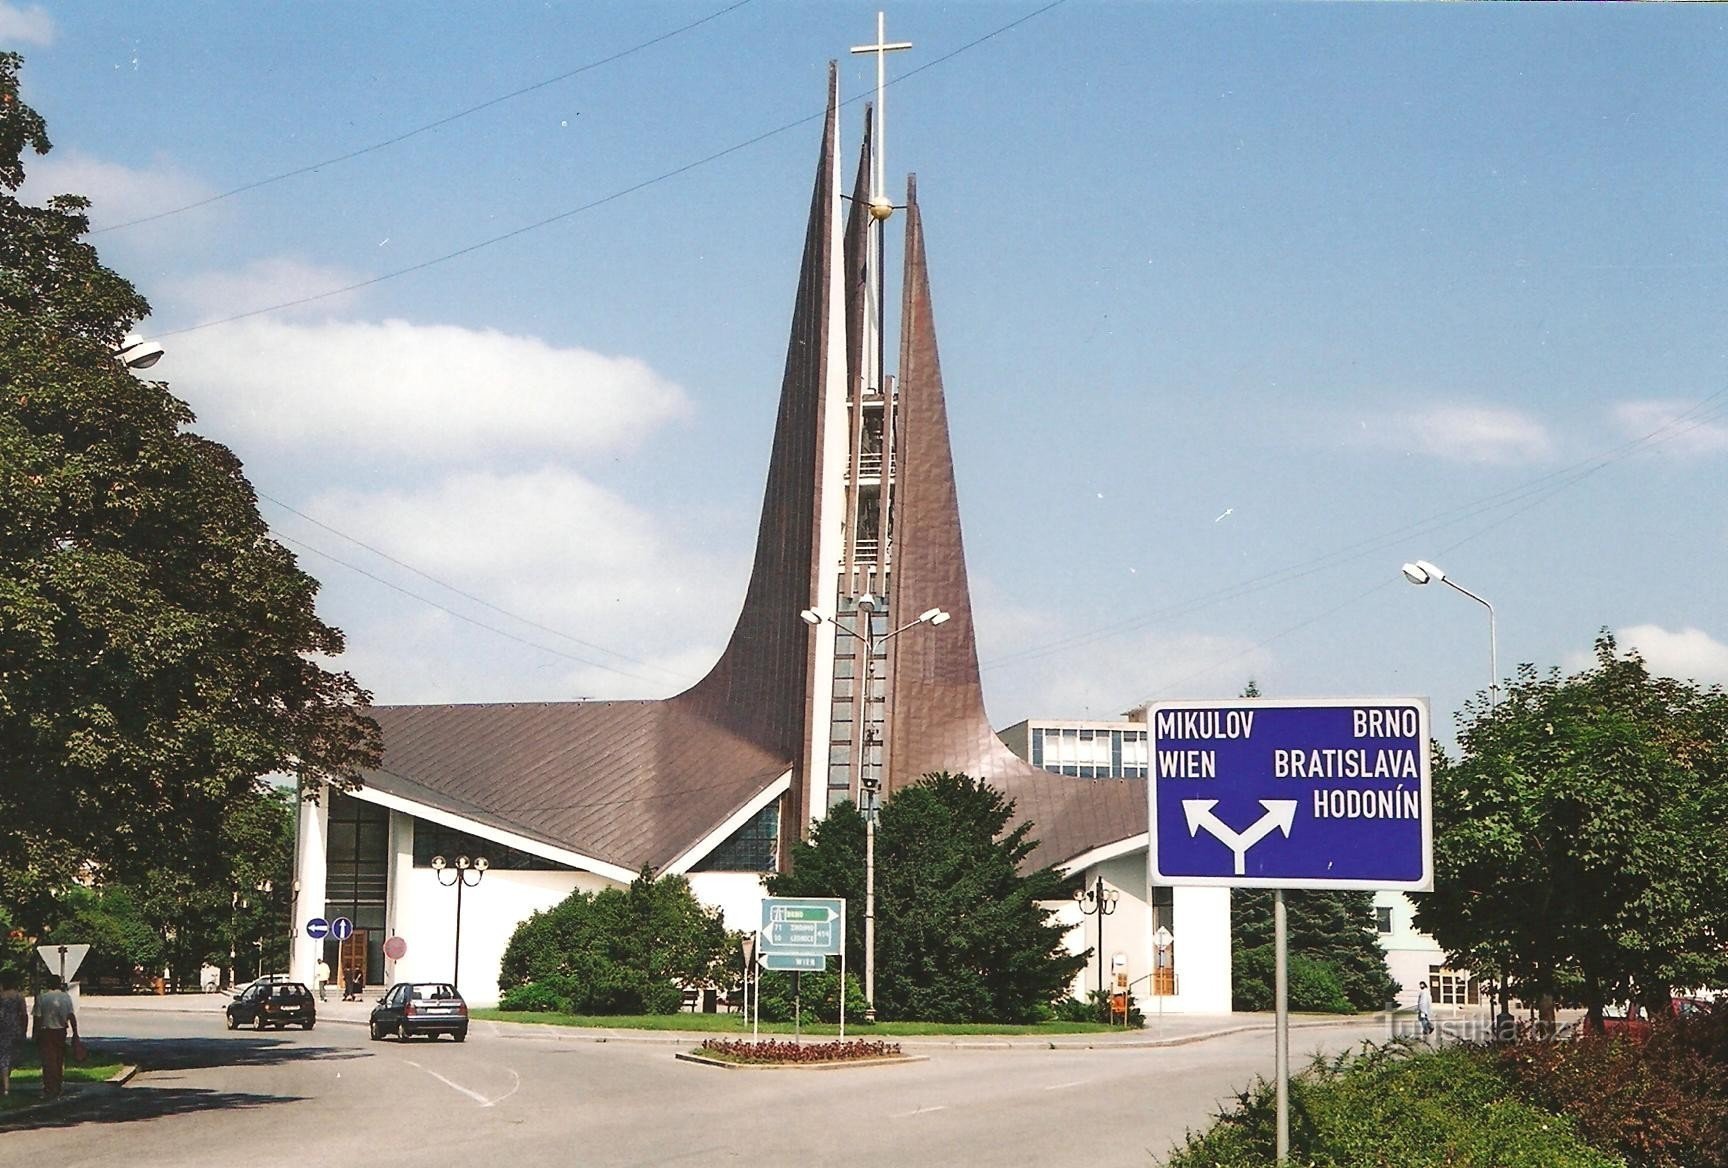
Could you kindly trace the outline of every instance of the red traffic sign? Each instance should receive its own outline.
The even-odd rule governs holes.
[[[392,961],[403,959],[407,951],[407,942],[400,936],[391,936],[384,942],[383,951],[385,956]]]

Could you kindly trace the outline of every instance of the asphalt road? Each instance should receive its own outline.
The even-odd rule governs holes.
[[[817,1071],[728,1071],[678,1061],[664,1042],[597,1042],[544,1029],[475,1022],[469,1040],[369,1041],[364,1027],[323,1021],[314,1032],[225,1032],[218,1015],[87,1010],[84,1031],[147,1068],[123,1089],[107,1089],[0,1129],[0,1162],[70,1167],[364,1164],[371,1168],[439,1162],[516,1168],[734,1163],[757,1165],[1156,1165],[1189,1127],[1204,1126],[1223,1099],[1272,1066],[1272,1036],[1260,1031],[1167,1048],[977,1050],[907,1046],[929,1060],[906,1065]],[[1368,1024],[1296,1032],[1294,1050],[1339,1049],[1384,1032]]]

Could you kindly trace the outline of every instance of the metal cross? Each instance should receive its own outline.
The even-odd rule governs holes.
[[[885,13],[878,11],[877,43],[851,47],[850,52],[854,54],[873,53],[877,55],[877,81],[875,111],[872,182],[871,202],[874,207],[887,202],[884,189],[885,124],[884,101],[885,79],[885,56],[888,52],[913,48],[910,42],[887,43],[885,39]]]

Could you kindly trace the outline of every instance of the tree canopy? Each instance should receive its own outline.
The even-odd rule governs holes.
[[[115,346],[149,308],[130,283],[103,265],[85,237],[87,200],[66,194],[32,207],[16,198],[28,151],[45,154],[50,145],[42,118],[19,98],[19,56],[0,52],[0,824],[0,902],[31,903],[79,869],[121,878],[161,866],[225,870],[219,842],[226,814],[270,773],[347,784],[378,756],[377,727],[359,711],[368,698],[353,678],[318,663],[342,651],[342,635],[314,614],[317,584],[268,533],[237,457],[190,430],[193,413],[162,384],[135,376],[114,359]]]
[[[1068,899],[1070,883],[1052,867],[1023,872],[1020,867],[1036,846],[1031,823],[1014,821],[1014,804],[982,780],[941,771],[896,792],[882,806],[877,835],[876,914],[877,918],[876,1007],[879,1017],[941,1021],[1027,1021],[1063,995],[1087,958],[1066,953],[1063,928],[1043,903]],[[769,879],[773,896],[844,896],[848,903],[848,968],[863,971],[864,819],[856,805],[846,801],[813,827],[810,840],[795,845],[788,871]]]
[[[593,893],[577,890],[553,908],[534,914],[516,929],[502,959],[499,982],[503,1007],[585,1014],[675,1013],[682,1003],[681,985],[723,980],[736,944],[725,928],[719,910],[707,908],[696,899],[685,876],[656,877],[646,867],[626,890],[609,888]]]
[[[1584,1004],[1597,1021],[1604,1002],[1629,998],[1664,1004],[1673,988],[1728,984],[1728,755],[1728,697],[1718,688],[1652,676],[1637,653],[1622,653],[1606,630],[1596,642],[1594,665],[1570,677],[1523,668],[1497,708],[1474,707],[1460,736],[1461,758],[1437,757],[1434,769],[1436,891],[1418,897],[1417,926],[1433,935],[1457,963],[1505,980],[1527,1000],[1547,995]]]

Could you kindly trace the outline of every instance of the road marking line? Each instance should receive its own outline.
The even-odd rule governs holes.
[[[912,1111],[902,1113],[892,1116],[894,1118],[905,1118],[933,1112],[943,1111],[947,1109],[947,1105],[932,1105],[934,1106],[921,1107]]]
[[[1045,1086],[1043,1089],[1049,1091],[1070,1088],[1084,1085],[1091,1080],[1077,1080]]]
[[[485,1096],[460,1085],[442,1075],[423,1066],[411,1060],[403,1060],[458,1092],[471,1098],[482,1106],[492,1106],[491,1102],[487,1100]]]

